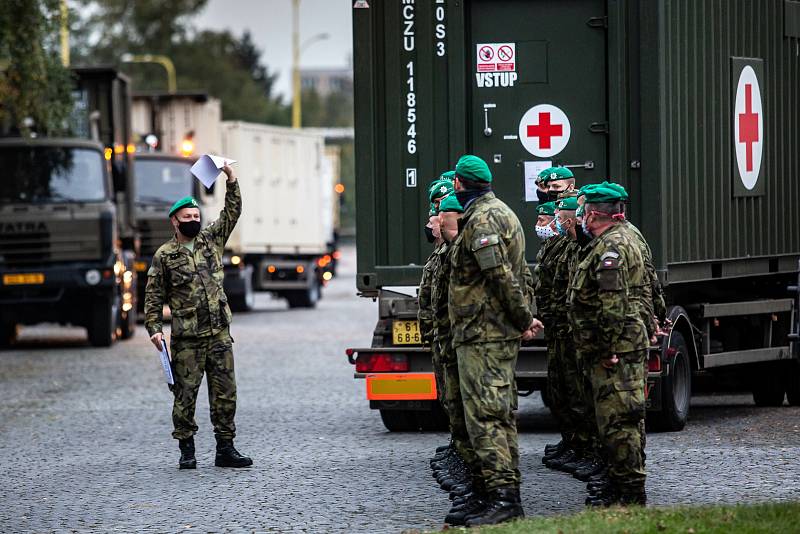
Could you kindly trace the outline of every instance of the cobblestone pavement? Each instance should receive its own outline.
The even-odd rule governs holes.
[[[0,474],[0,532],[98,531],[147,532],[398,532],[407,528],[439,528],[450,503],[430,476],[427,461],[435,446],[446,443],[445,434],[389,434],[364,399],[363,382],[355,382],[344,354],[345,347],[368,344],[376,316],[376,304],[355,296],[353,250],[349,249],[340,272],[316,310],[287,311],[283,303],[260,295],[257,312],[236,316],[233,329],[239,391],[237,448],[254,458],[254,468],[239,471],[213,467],[214,442],[204,390],[198,403],[198,470],[177,471],[177,444],[171,439],[170,394],[162,382],[158,360],[142,328],[133,339],[103,350],[86,346],[82,329],[31,328],[23,331],[21,346],[0,353]],[[748,396],[695,398],[691,422],[684,432],[648,436],[648,491],[653,505],[800,499],[800,408],[756,409]],[[569,476],[545,470],[540,461],[543,445],[556,439],[548,413],[536,396],[522,399],[520,417],[524,505],[528,515],[581,511],[584,488]]]

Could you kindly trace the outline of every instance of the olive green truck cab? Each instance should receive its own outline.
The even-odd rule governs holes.
[[[539,170],[553,165],[571,167],[579,185],[611,179],[624,185],[631,194],[627,214],[649,241],[669,309],[666,333],[651,350],[648,365],[648,417],[653,426],[676,431],[686,424],[692,393],[701,390],[750,390],[757,405],[800,404],[800,368],[798,364],[798,264],[800,249],[797,130],[800,111],[799,3],[770,0],[745,5],[736,1],[532,0],[391,0],[383,2],[356,2],[353,9],[357,204],[358,291],[379,301],[379,315],[370,346],[347,350],[357,378],[366,381],[367,398],[390,430],[412,430],[442,425],[433,387],[429,350],[419,344],[415,288],[431,249],[422,232],[428,209],[425,186],[467,152],[483,157],[492,169],[495,192],[517,213],[524,226],[529,264],[534,262],[539,243],[534,231],[537,201],[534,180]],[[546,353],[541,340],[521,349],[516,371],[519,391],[546,391]]]
[[[133,206],[134,189],[130,137],[130,107],[127,78],[110,68],[75,68],[73,72],[75,80],[72,138],[14,137],[0,138],[0,167],[4,171],[0,183],[0,344],[6,345],[14,340],[18,326],[49,322],[87,327],[89,342],[95,346],[109,346],[115,339],[132,337],[136,324],[136,275],[134,269],[137,239]]]

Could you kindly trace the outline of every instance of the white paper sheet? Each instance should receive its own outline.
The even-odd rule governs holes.
[[[193,165],[190,169],[192,173],[206,188],[210,188],[216,180],[220,173],[223,166],[236,163],[236,160],[220,156],[209,154],[203,154]]]
[[[159,355],[162,366],[167,384],[174,385],[174,377],[172,373],[170,360],[171,360],[166,346],[166,342],[162,340],[162,348],[159,352]]]
[[[552,161],[524,161],[525,198],[526,202],[538,202],[536,181],[539,173],[543,170],[552,166]]]

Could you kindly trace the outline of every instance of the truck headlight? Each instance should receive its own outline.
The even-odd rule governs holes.
[[[85,275],[85,281],[90,285],[97,285],[101,279],[101,275],[99,271],[95,269],[87,271]]]

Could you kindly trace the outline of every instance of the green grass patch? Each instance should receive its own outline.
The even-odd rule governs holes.
[[[497,534],[549,533],[556,534],[681,534],[777,533],[782,534],[800,533],[800,502],[726,506],[673,507],[669,508],[639,507],[591,510],[568,516],[540,517],[522,520],[496,526],[468,530],[474,532]]]

